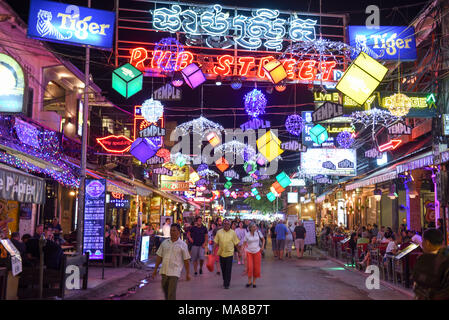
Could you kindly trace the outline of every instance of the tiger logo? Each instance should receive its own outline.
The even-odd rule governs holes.
[[[58,40],[65,40],[69,39],[73,36],[72,32],[68,32],[69,36],[63,36],[65,35],[61,34],[59,30],[57,30],[51,22],[52,18],[52,13],[48,11],[44,10],[39,10],[38,15],[38,22],[36,27],[37,31],[41,37],[50,37],[55,38]]]

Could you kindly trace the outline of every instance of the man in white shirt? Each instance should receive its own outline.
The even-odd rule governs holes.
[[[153,280],[156,276],[158,267],[162,263],[160,273],[162,277],[162,281],[161,282],[165,297],[166,300],[176,300],[176,291],[178,279],[180,278],[183,266],[186,268],[186,281],[190,281],[189,265],[190,267],[190,253],[189,255],[187,244],[183,241],[180,238],[181,227],[177,224],[172,224],[170,230],[170,238],[163,242],[156,253],[157,257],[155,267],[152,276]]]
[[[162,228],[163,237],[168,239],[169,238],[170,238],[171,221],[170,218],[166,218],[166,221]]]
[[[419,245],[422,249],[422,238],[420,234],[419,233],[415,233],[415,235],[411,238],[411,242],[412,242]]]

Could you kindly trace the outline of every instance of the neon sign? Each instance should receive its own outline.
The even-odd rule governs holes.
[[[298,14],[281,14],[278,10],[264,9],[253,10],[250,17],[237,13],[235,10],[224,12],[221,5],[216,4],[205,8],[189,5],[188,9],[182,10],[181,5],[173,5],[169,8],[165,7],[152,10],[153,27],[158,30],[174,33],[181,30],[190,36],[195,36],[196,42],[202,36],[206,36],[205,42],[208,47],[215,48],[230,48],[235,44],[245,49],[255,50],[263,47],[267,50],[281,51],[285,41],[314,41],[316,37],[315,27],[318,20],[298,18]],[[185,44],[190,45],[194,43],[188,37]],[[217,37],[224,37],[218,41]]]
[[[393,150],[395,150],[402,142],[402,140],[392,140],[387,143],[380,146],[379,147],[379,151],[381,152],[392,149]]]
[[[145,120],[141,112],[141,106],[135,106],[134,117],[134,140],[140,135],[138,134],[142,132],[144,136],[148,134],[150,137],[154,132],[154,134],[152,139],[157,142],[159,147],[163,146],[163,136],[155,136],[155,135],[162,134],[163,130],[165,135],[164,122],[164,118],[160,117],[156,123],[151,123]],[[155,130],[150,128],[146,133],[144,130],[150,127],[153,126],[160,128],[161,132],[159,130]]]
[[[241,77],[253,78],[264,81],[268,79],[263,68],[265,64],[274,59],[273,56],[252,57],[250,56],[236,57],[229,55],[222,55],[218,56],[208,56],[213,59],[213,64],[208,70],[211,77],[231,75],[235,69],[237,73]],[[286,70],[288,79],[306,82],[321,80],[325,82],[335,81],[334,76],[336,70],[337,62],[332,60],[319,62],[321,61],[310,59],[306,60],[282,59],[281,62]],[[153,75],[162,69],[158,67],[162,63],[161,60],[164,55],[156,50],[148,51],[144,48],[139,47],[131,50],[130,64],[143,71],[148,75]],[[177,54],[175,70],[178,71],[183,69],[191,63],[203,59],[200,54],[193,54],[188,51],[184,51]],[[175,53],[167,51],[167,54],[175,54]]]
[[[128,152],[130,149],[133,141],[127,137],[123,135],[118,136],[114,135],[112,135],[105,137],[101,138],[97,138],[96,140],[99,145],[108,152],[113,153],[121,153]]]

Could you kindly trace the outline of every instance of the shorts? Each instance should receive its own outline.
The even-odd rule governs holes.
[[[295,240],[295,245],[296,249],[298,249],[302,251],[304,250],[304,239],[299,238]]]
[[[281,239],[283,240],[276,240],[276,247],[278,251],[283,250],[284,250],[285,246],[285,239]]]
[[[200,260],[205,260],[205,249],[201,246],[192,246],[191,251],[191,261],[194,262]]]

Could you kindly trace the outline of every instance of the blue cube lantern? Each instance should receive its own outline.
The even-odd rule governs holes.
[[[318,124],[311,128],[309,134],[313,142],[317,143],[316,144],[320,145],[328,139],[328,133],[326,129],[322,125]]]
[[[276,198],[276,196],[271,192],[270,191],[267,195],[268,200],[271,202],[273,202]]]
[[[122,95],[123,97],[128,98],[138,92],[142,90],[143,80],[143,73],[132,65],[128,63],[114,70],[112,76],[112,88]]]
[[[136,158],[143,163],[144,163],[149,159],[155,155],[159,148],[151,139],[147,138],[137,138],[132,144],[130,149],[130,153]]]
[[[291,181],[287,174],[284,172],[281,173],[276,176],[276,178],[277,182],[284,188],[288,187],[291,183]]]

